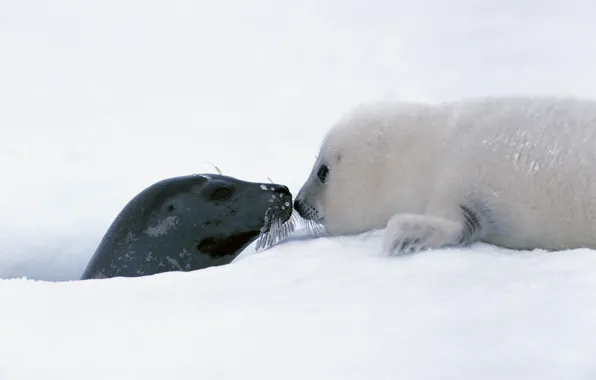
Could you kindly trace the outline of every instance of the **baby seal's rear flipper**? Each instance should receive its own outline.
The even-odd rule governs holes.
[[[467,245],[480,240],[483,232],[481,218],[468,207],[461,207],[461,216],[458,221],[430,215],[404,214],[397,214],[390,219],[385,230],[383,245],[383,252],[387,255],[396,255],[446,247],[461,246]]]

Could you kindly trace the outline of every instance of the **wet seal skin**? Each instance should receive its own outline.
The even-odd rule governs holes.
[[[230,263],[249,245],[258,238],[257,249],[264,249],[284,238],[293,230],[292,205],[292,195],[287,187],[281,184],[248,182],[233,177],[216,174],[196,174],[161,180],[145,189],[128,202],[112,223],[81,276],[81,280],[118,277],[137,277],[172,271],[191,271]]]

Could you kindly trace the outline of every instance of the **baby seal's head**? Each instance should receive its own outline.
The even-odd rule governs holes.
[[[309,176],[295,198],[294,207],[300,216],[310,222],[319,224],[331,235],[358,233],[384,225],[387,217],[386,197],[381,190],[386,179],[384,175],[387,155],[387,137],[384,132],[387,125],[370,114],[352,114],[342,120],[329,131],[323,141],[317,158]]]

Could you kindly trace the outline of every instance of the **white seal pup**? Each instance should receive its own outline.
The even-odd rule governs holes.
[[[461,246],[480,241],[515,250],[596,248],[596,102],[586,98],[520,97],[492,97],[437,104],[413,103],[389,103],[364,105],[343,117],[327,132],[311,173],[296,197],[294,207],[303,218],[319,223],[329,235],[345,235],[385,228],[383,250],[387,254],[405,253],[451,246]]]

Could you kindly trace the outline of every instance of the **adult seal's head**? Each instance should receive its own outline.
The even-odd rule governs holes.
[[[224,175],[207,174],[183,176],[162,180],[145,189],[131,200],[114,220],[83,273],[82,279],[121,277],[136,277],[171,271],[190,271],[229,263],[237,257],[239,253],[261,235],[268,245],[277,237],[272,235],[291,231],[292,196],[287,187],[279,184],[248,182]]]

